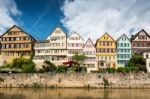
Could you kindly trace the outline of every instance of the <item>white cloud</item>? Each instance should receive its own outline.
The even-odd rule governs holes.
[[[76,31],[86,39],[89,37],[93,39],[94,41],[100,37],[104,32],[107,32],[115,38],[113,39],[115,39],[124,33],[129,36],[137,32],[141,29],[144,28],[149,34],[150,32],[150,10],[149,12],[150,6],[150,1],[148,0],[66,0],[61,8],[61,9],[63,12],[65,17],[61,20],[65,27],[69,29],[70,32]]]
[[[14,0],[0,0],[0,34],[4,33],[8,27],[12,27],[11,26],[16,24],[18,23],[14,21],[16,20],[13,20],[12,16],[16,16],[21,15],[21,13],[17,8],[16,4]]]

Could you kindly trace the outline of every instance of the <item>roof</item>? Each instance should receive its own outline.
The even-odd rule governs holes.
[[[100,39],[106,34],[114,41],[115,41],[106,31],[100,38],[96,40],[95,46],[96,46],[99,39]]]
[[[146,34],[150,39],[150,35],[143,29],[142,29],[130,38],[132,39],[130,40],[134,40],[139,34],[139,33],[143,32],[146,33]]]
[[[106,32],[97,40],[101,39],[106,33],[114,42],[115,40],[111,37],[113,36],[111,36]]]
[[[80,37],[83,39],[81,40],[84,40],[82,36],[75,32],[72,33],[72,34],[67,37],[71,37],[71,35],[76,34]]]
[[[66,33],[64,31],[61,27],[62,26],[58,25],[52,30],[52,32],[51,31],[48,37],[52,35],[52,34],[56,29],[56,28],[60,28],[64,33],[66,36],[67,37]],[[48,38],[47,37],[47,39],[48,39]]]
[[[130,39],[124,34],[122,34],[116,41],[118,42],[124,35],[130,42]]]
[[[83,47],[84,48],[88,41],[90,41],[94,47],[95,47],[95,46],[90,38],[89,37]]]
[[[14,25],[10,28],[4,33],[0,36],[1,37],[7,33],[8,33],[8,30],[9,32],[12,28],[16,27],[22,31],[26,34],[30,36],[32,39],[36,40],[33,36],[29,34],[19,27],[15,25]]]

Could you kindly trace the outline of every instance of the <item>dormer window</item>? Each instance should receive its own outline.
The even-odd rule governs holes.
[[[61,33],[61,30],[55,30],[56,33]]]

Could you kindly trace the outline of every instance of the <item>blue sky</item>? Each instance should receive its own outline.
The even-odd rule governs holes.
[[[63,4],[63,1],[51,0],[15,0],[16,4],[18,8],[22,13],[23,14],[19,17],[12,17],[16,20],[20,20],[19,25],[21,25],[21,28],[22,26],[24,30],[32,34],[35,38],[40,39],[46,39],[47,37],[56,26],[59,25],[64,29],[66,30],[63,26],[60,20],[64,17],[63,14],[60,9],[61,4]]]
[[[41,40],[46,39],[50,34],[53,29],[58,25],[59,25],[63,28],[66,33],[71,34],[72,32],[76,32],[80,34],[85,40],[89,38],[90,37],[94,42],[97,39],[106,32],[116,39],[123,34],[125,34],[129,37],[142,29],[145,29],[149,34],[150,32],[150,17],[149,19],[150,13],[150,0],[109,0],[109,2],[106,0],[0,0],[0,34],[4,33],[6,30],[15,24],[22,28],[23,28],[23,30],[29,33],[34,37]]]
[[[63,4],[64,1],[62,0],[28,0],[6,0],[9,2],[5,2],[6,1],[4,0],[0,1],[1,2],[2,2],[7,6],[5,7],[9,7],[8,5],[12,3],[13,3],[16,5],[11,7],[13,8],[16,7],[15,11],[16,10],[19,11],[20,14],[16,15],[13,15],[11,11],[9,16],[10,16],[14,22],[14,24],[12,21],[12,24],[7,26],[5,30],[10,27],[12,26],[10,25],[16,24],[20,27],[25,31],[29,33],[35,37],[37,39],[46,39],[51,32],[57,25],[61,26],[64,30],[66,33],[67,31],[67,29],[61,25],[63,24],[59,21],[64,17],[62,11],[60,9]]]

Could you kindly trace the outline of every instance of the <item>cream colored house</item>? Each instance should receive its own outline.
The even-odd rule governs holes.
[[[86,41],[86,42],[83,48],[83,53],[85,54],[86,58],[85,62],[84,63],[87,68],[87,72],[90,73],[92,71],[98,71],[98,68],[96,64],[96,49],[93,43],[90,38]]]
[[[83,39],[80,35],[74,32],[74,33],[71,34],[67,39],[67,61],[71,61],[72,60],[72,56],[76,53],[82,53],[83,49],[84,40]]]
[[[42,67],[44,60],[47,60],[49,56],[50,55],[47,55],[49,48],[50,50],[50,45],[49,40],[46,40],[42,41],[37,41],[34,43],[34,47],[35,55],[33,59],[34,63],[36,64],[36,68],[42,68]]]
[[[35,53],[34,62],[41,65],[44,61],[44,60],[48,60],[55,64],[56,65],[61,65],[62,63],[67,61],[67,37],[63,30],[59,27],[56,27],[49,37],[48,37],[46,42],[37,42],[34,47]]]

